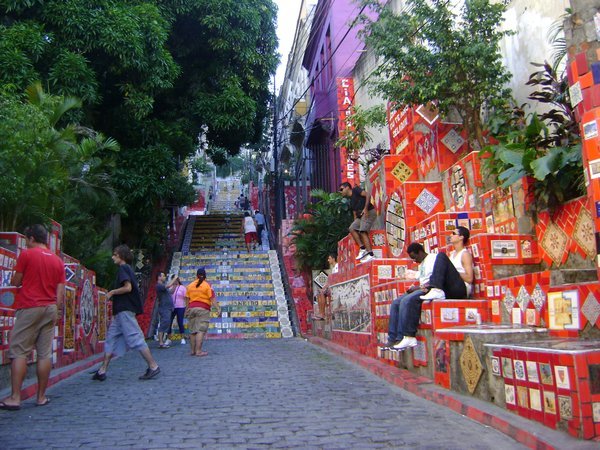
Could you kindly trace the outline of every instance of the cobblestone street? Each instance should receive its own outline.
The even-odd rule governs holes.
[[[22,410],[15,412],[0,411],[0,447],[4,449],[94,448],[101,449],[218,448],[334,448],[515,449],[524,447],[502,434],[386,383],[368,372],[300,339],[283,340],[211,340],[206,346],[210,356],[200,358],[188,356],[189,348],[176,342],[170,349],[159,350],[153,342],[151,348],[163,372],[155,379],[143,382],[137,378],[146,370],[142,358],[134,352],[112,362],[106,382],[92,381],[88,369],[48,389],[53,402],[47,407],[34,407],[34,399],[25,400]]]

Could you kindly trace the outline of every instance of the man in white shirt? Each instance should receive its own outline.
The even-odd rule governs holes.
[[[419,264],[419,285],[411,286],[406,293],[393,301],[390,310],[388,338],[387,348],[398,350],[403,350],[417,345],[416,334],[420,318],[422,301],[426,300],[443,299],[447,297],[458,299],[467,298],[465,285],[460,275],[446,254],[442,253],[434,254],[427,254],[421,244],[413,243],[408,246],[407,251],[410,258]]]

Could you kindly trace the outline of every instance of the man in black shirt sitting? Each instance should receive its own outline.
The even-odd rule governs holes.
[[[350,198],[350,205],[354,216],[354,220],[350,226],[349,231],[356,243],[360,246],[360,250],[355,260],[362,262],[370,261],[374,257],[369,237],[369,232],[377,216],[376,211],[370,201],[370,193],[358,186],[353,187],[347,182],[343,182],[339,188],[339,192],[345,197]]]

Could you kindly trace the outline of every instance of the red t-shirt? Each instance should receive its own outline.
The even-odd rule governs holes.
[[[22,284],[17,293],[15,305],[16,309],[23,309],[51,305],[56,303],[57,285],[66,283],[65,276],[64,264],[61,259],[46,248],[39,247],[35,247],[22,251],[14,268],[15,272],[23,274]]]

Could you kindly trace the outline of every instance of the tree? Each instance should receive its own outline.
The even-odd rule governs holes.
[[[386,114],[385,110],[381,105],[366,109],[356,106],[352,111],[350,124],[343,130],[335,146],[345,148],[348,152],[350,158],[355,161],[360,161],[365,169],[365,173],[369,171],[370,165],[379,160],[387,151],[387,149],[366,149],[365,146],[372,141],[372,136],[369,129],[374,127],[380,129],[386,124]],[[362,160],[359,159],[362,155]]]
[[[61,127],[57,125],[63,115],[69,110],[81,106],[76,99],[44,95],[40,85],[36,84],[27,89],[28,102],[9,94],[0,95],[0,167],[4,168],[0,181],[0,229],[13,230],[30,220],[49,218],[54,198],[60,195],[68,185],[67,162],[71,149],[76,143],[76,136],[72,126]]]
[[[215,152],[223,163],[227,152],[235,155],[241,144],[258,139],[266,116],[269,78],[276,68],[275,8],[271,0],[142,0],[138,1],[116,0],[0,0],[0,88],[11,100],[2,100],[7,115],[20,118],[24,124],[32,106],[20,103],[19,96],[32,81],[37,80],[49,92],[66,98],[74,96],[82,100],[84,107],[64,112],[62,120],[73,124],[73,128],[94,130],[119,142],[120,152],[101,149],[93,156],[102,160],[98,165],[114,182],[115,204],[105,196],[110,210],[123,212],[124,235],[140,246],[153,247],[165,232],[161,227],[164,205],[181,205],[194,195],[186,178],[177,174],[178,164],[196,151],[196,138],[204,125],[209,127],[211,146],[228,150]],[[16,121],[9,121],[15,132],[40,150],[18,162],[40,171],[52,168],[51,164],[44,165],[42,151],[46,144],[35,139],[47,131],[37,110],[32,119],[33,130],[19,129]],[[48,190],[47,180],[40,178],[38,202],[59,188]],[[68,183],[69,173],[58,167],[61,183]],[[100,214],[90,216],[99,224],[106,226],[106,218]],[[142,220],[153,220],[153,226],[144,227]],[[15,149],[24,144],[13,139]],[[74,150],[81,136],[71,143]],[[35,203],[22,203],[31,209]]]
[[[405,9],[397,12],[391,8],[388,1],[378,0],[361,0],[371,13],[362,15],[360,20],[365,26],[362,36],[383,63],[375,70],[374,90],[400,105],[418,106],[433,102],[444,115],[454,109],[458,112],[469,135],[482,149],[485,143],[484,130],[480,112],[482,107],[497,98],[508,97],[508,90],[504,87],[510,76],[502,64],[499,49],[499,41],[510,32],[497,30],[503,20],[504,2],[493,2],[489,0],[465,0],[459,16],[454,12],[452,3],[447,0],[407,0]]]

